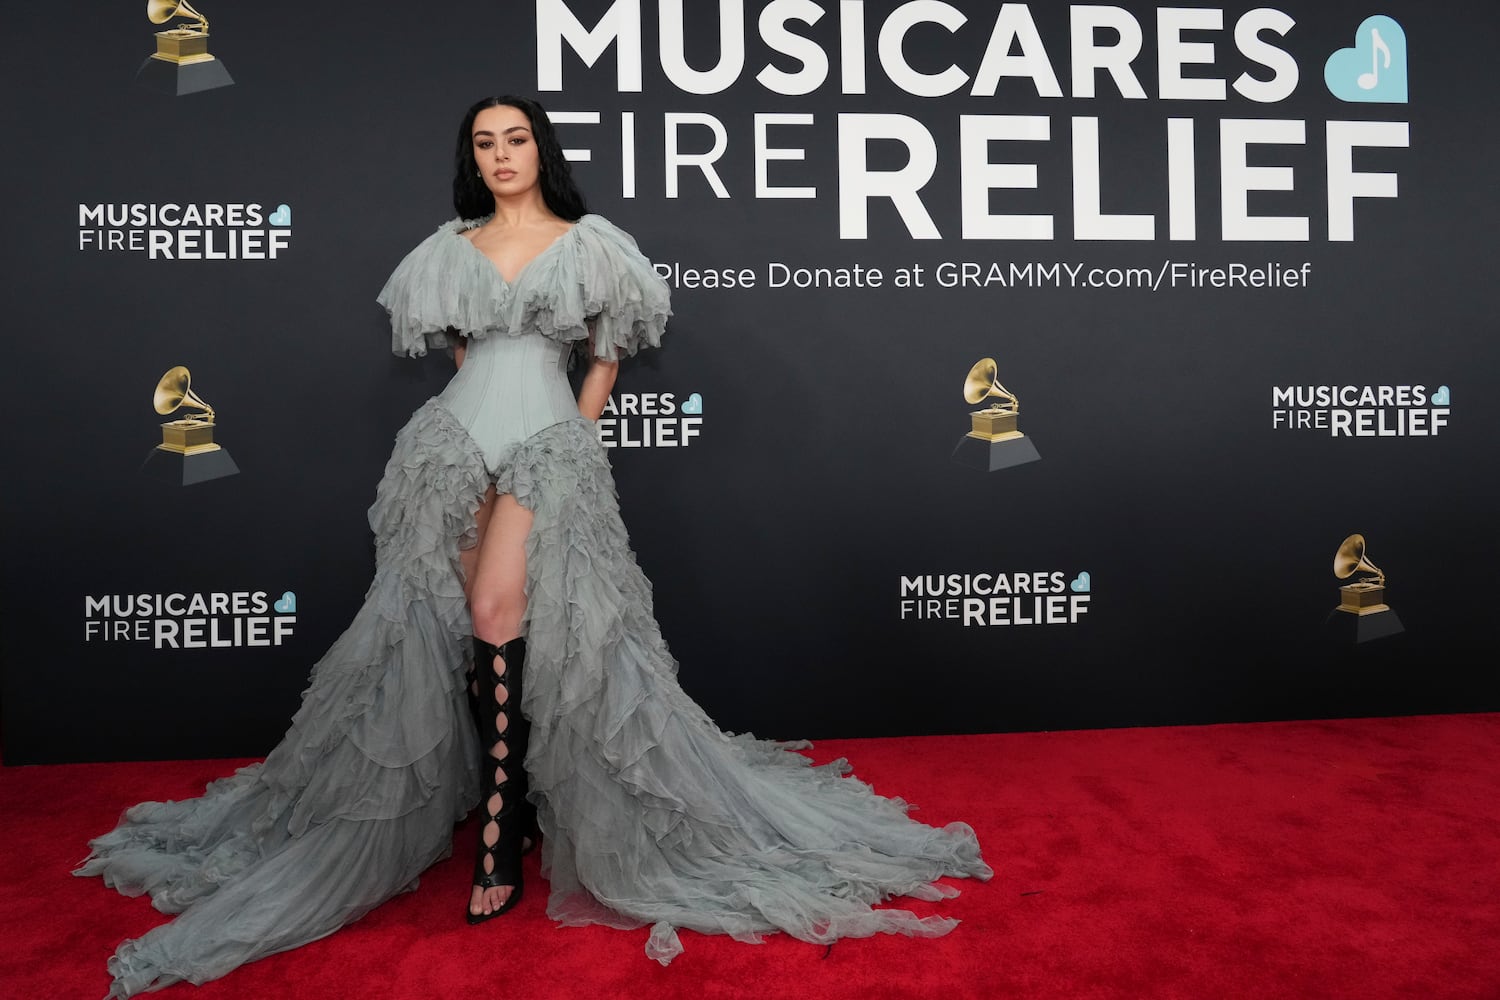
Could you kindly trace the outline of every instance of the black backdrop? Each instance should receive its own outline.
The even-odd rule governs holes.
[[[743,47],[743,71],[699,86],[663,69],[661,18],[684,3],[452,1],[433,12],[380,0],[335,20],[293,3],[205,0],[214,51],[234,85],[174,98],[136,81],[156,29],[136,4],[113,4],[61,26],[55,11],[11,10],[7,61],[7,403],[3,661],[5,762],[262,754],[280,735],[315,659],[351,617],[369,578],[372,551],[363,517],[395,429],[452,371],[447,359],[395,360],[374,294],[402,254],[448,216],[453,132],[466,105],[487,93],[534,93],[553,112],[589,200],[665,265],[754,271],[756,288],[677,287],[667,345],[623,369],[607,434],[627,520],[686,686],[726,728],[782,737],[968,732],[1497,709],[1500,691],[1489,648],[1496,470],[1496,121],[1491,48],[1500,17],[1491,4],[1303,2],[1278,9],[1293,24],[1280,34],[1249,6],[1124,9],[1141,34],[1134,99],[1104,70],[1090,98],[1074,83],[1071,23],[1090,12],[1059,3],[687,4],[685,64],[702,73]],[[241,473],[185,488],[140,472],[159,433],[149,395],[163,371],[186,364]],[[190,259],[108,248],[108,232],[201,229],[161,206],[258,205],[252,229],[281,230],[275,259]],[[1041,461],[983,473],[950,457],[969,420],[960,380],[979,358],[994,357]],[[1351,533],[1363,533],[1403,631],[1360,643],[1325,624],[1339,597],[1331,557]],[[1050,624],[976,624],[962,609],[1036,574],[1075,611]],[[1152,239],[1097,239],[1075,204],[1094,168],[1075,162],[1075,119],[1097,120],[1099,211],[1154,217]],[[1372,192],[1353,201],[1353,239],[1338,239],[1335,141],[1347,122],[1391,122],[1350,160]],[[772,287],[773,266],[882,269],[883,287]],[[1328,74],[1342,92],[1373,52],[1370,23],[1397,57],[1370,100],[1341,100],[1324,76],[1330,54],[1355,46]],[[769,20],[817,45],[829,72],[808,94],[779,93],[756,78],[764,66],[804,73],[810,43],[778,42]],[[1173,84],[1161,26],[1185,18],[1186,78],[1226,81],[1223,100],[1170,96],[1214,85]],[[763,163],[771,187],[814,187],[814,198],[757,197],[757,115],[804,115],[765,127],[769,147],[804,151]],[[716,121],[725,139],[714,177],[685,165],[669,198],[666,137],[674,115],[682,154],[712,151]],[[1283,422],[1364,419],[1402,427],[1419,410],[1437,434],[1347,435]],[[861,197],[922,156],[925,134],[937,162],[910,201]],[[1052,215],[1052,238],[982,238],[984,214]],[[1024,29],[1004,75],[974,92],[997,19]],[[1191,122],[1191,202],[1180,170],[1170,226],[1168,119]],[[1306,219],[1306,232],[1243,239],[1230,189],[1245,183],[1245,215]],[[1047,137],[964,147],[961,130],[1015,125],[993,116],[1033,116]],[[1030,22],[1060,87],[1016,75]],[[1260,268],[1277,287],[1214,287],[1200,268]],[[922,97],[894,60],[929,78],[953,64],[968,82]],[[627,29],[595,59],[566,21]],[[944,288],[944,264],[964,261],[1005,284]],[[1035,183],[988,180],[984,159],[1035,166]],[[1272,102],[1246,99],[1233,81],[1291,82]],[[642,72],[638,89],[619,70],[638,23]],[[157,220],[109,222],[109,206],[156,206]],[[198,648],[157,647],[159,630],[206,637]],[[1236,171],[1234,137],[1267,132]],[[1235,40],[1244,17],[1276,56]],[[1317,401],[1308,387],[1351,387],[1348,401]],[[924,287],[896,287],[898,270],[921,264]],[[958,597],[931,617],[917,592]],[[1410,99],[1390,99],[1404,62]],[[1380,387],[1414,387],[1380,406]]]

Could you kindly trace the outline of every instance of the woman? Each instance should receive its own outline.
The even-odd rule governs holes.
[[[904,806],[843,775],[844,761],[816,768],[789,746],[722,733],[676,683],[676,668],[654,620],[649,586],[631,554],[606,460],[591,423],[605,406],[619,358],[657,344],[670,311],[666,287],[629,236],[584,208],[545,112],[532,101],[508,96],[476,103],[461,126],[454,191],[458,214],[402,260],[379,297],[391,315],[395,351],[416,356],[451,342],[460,367],[448,388],[417,411],[399,434],[369,517],[377,538],[376,577],[354,622],[317,665],[288,735],[264,762],[211,785],[199,800],[136,805],[79,870],[130,893],[151,892],[157,908],[183,915],[122,947],[110,964],[116,997],[184,979],[202,983],[241,963],[327,934],[405,887],[450,848],[452,824],[478,799],[482,818],[467,919],[481,923],[518,904],[523,891],[518,860],[526,834],[539,829],[551,890],[548,913],[563,924],[654,925],[646,951],[664,964],[680,951],[676,926],[752,939],[777,928],[816,943],[885,931],[941,935],[956,922],[869,906],[892,895],[951,896],[929,883],[943,875],[990,877],[971,829],[960,823],[938,831],[907,819]],[[564,372],[575,347],[591,360],[576,402]],[[478,747],[464,708],[479,724]]]

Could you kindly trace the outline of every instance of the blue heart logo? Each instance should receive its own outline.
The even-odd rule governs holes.
[[[1431,402],[1437,406],[1448,406],[1450,403],[1450,391],[1448,386],[1442,385],[1431,395]]]
[[[268,222],[271,226],[283,228],[291,226],[291,208],[285,203],[279,205],[275,211],[268,218]]]
[[[1082,571],[1078,575],[1070,584],[1070,589],[1076,593],[1088,593],[1091,589],[1091,578],[1090,573],[1086,571]]]
[[[1329,57],[1325,65],[1325,83],[1332,94],[1342,101],[1364,103],[1408,103],[1406,40],[1404,31],[1394,19],[1384,15],[1375,15],[1364,20],[1355,32],[1355,47],[1338,50]]]
[[[702,396],[698,393],[694,391],[683,403],[681,409],[683,414],[694,415],[700,415],[703,411],[703,401]]]
[[[279,600],[274,603],[274,610],[279,614],[290,614],[296,612],[296,595],[290,591],[286,591]]]

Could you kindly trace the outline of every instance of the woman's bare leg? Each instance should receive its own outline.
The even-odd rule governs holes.
[[[477,547],[477,559],[469,590],[469,602],[474,631],[477,637],[495,645],[500,645],[521,635],[521,623],[526,607],[525,589],[526,571],[525,543],[532,525],[532,514],[508,494],[499,494],[492,502],[482,540]]]
[[[525,543],[531,528],[532,514],[507,493],[492,498],[488,493],[485,507],[481,509],[485,521],[479,545],[472,552],[472,572],[466,562],[464,566],[474,636],[497,647],[519,636],[526,606],[525,591],[526,568]],[[486,914],[503,905],[513,890],[508,886],[485,890],[475,886],[471,892],[470,913]],[[497,713],[496,728],[499,733],[507,732],[511,707],[505,684],[496,682],[495,704],[506,707]],[[495,782],[505,779],[502,763],[509,751],[503,739],[486,750],[496,764]],[[493,845],[499,837],[499,824],[490,820],[480,831],[485,844]],[[475,670],[490,669],[504,677],[506,663],[497,655],[492,664],[475,664]],[[489,816],[496,816],[504,806],[497,792],[484,805]]]

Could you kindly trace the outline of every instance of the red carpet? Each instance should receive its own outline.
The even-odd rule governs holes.
[[[472,824],[459,828],[456,857],[431,870],[420,887],[325,940],[251,964],[205,987],[173,986],[163,998],[311,1000],[618,998],[693,1000],[739,997],[878,1000],[891,997],[1203,1000],[1222,998],[1500,998],[1500,714],[1006,735],[826,741],[813,754],[820,760],[847,754],[861,778],[917,804],[926,822],[969,821],[998,877],[987,885],[962,881],[959,899],[909,908],[959,917],[963,923],[945,939],[851,939],[826,949],[775,936],[759,947],[683,932],[686,953],[665,969],[643,956],[646,930],[557,929],[544,918],[545,890],[530,856],[528,896],[515,912],[476,929],[463,924]],[[67,873],[84,855],[84,840],[109,828],[122,808],[140,799],[188,797],[239,762],[210,761],[0,768],[3,896],[0,992],[5,998],[98,1000],[107,989],[106,959],[118,942],[166,920],[148,905]]]

